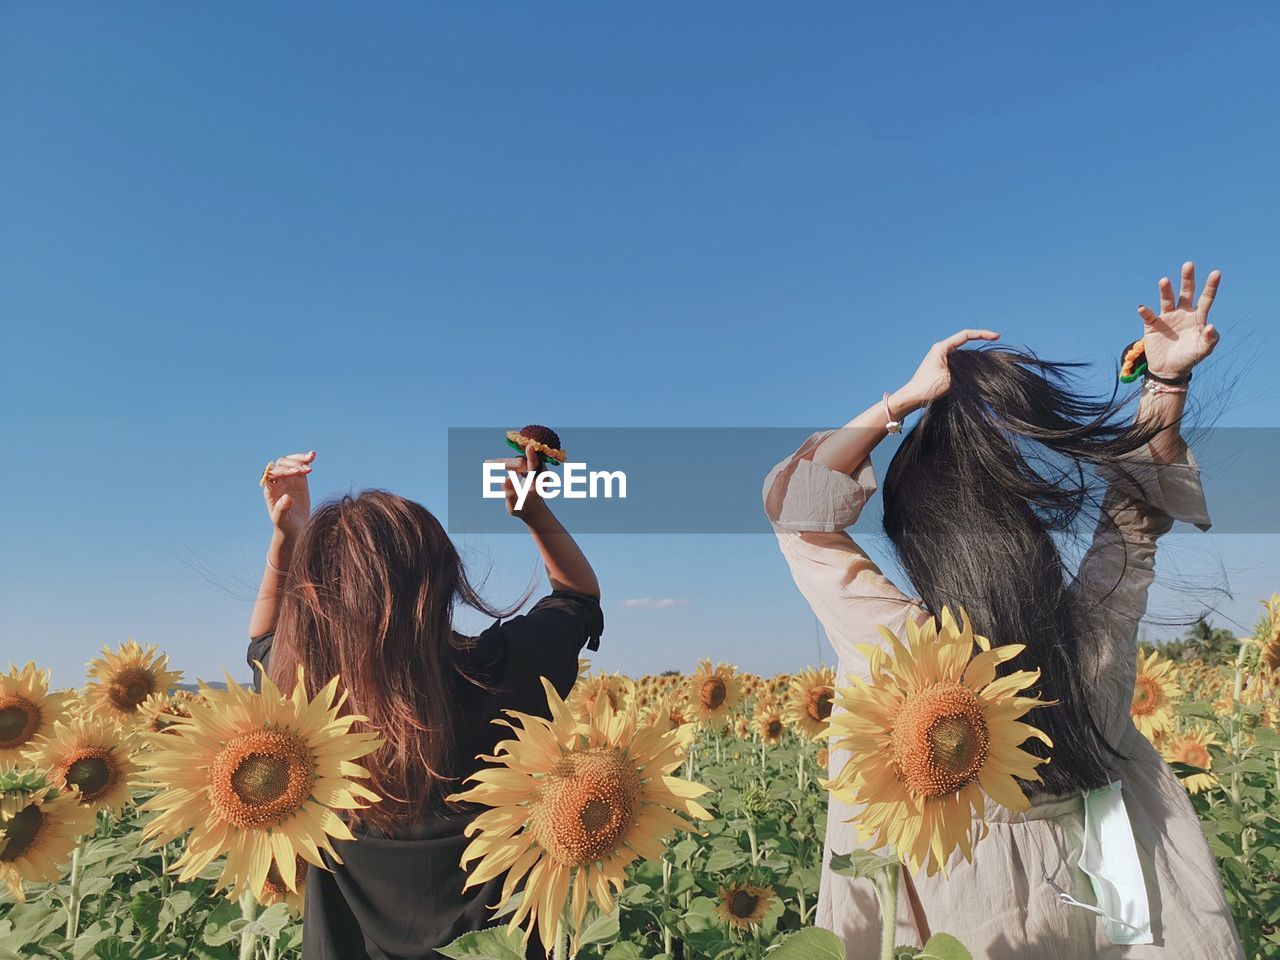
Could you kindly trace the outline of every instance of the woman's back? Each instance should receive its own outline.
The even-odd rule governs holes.
[[[328,861],[328,870],[309,868],[304,905],[304,955],[310,960],[353,960],[437,956],[434,951],[464,933],[490,925],[503,877],[465,891],[459,864],[466,839],[463,832],[478,811],[440,804],[417,818],[382,829],[353,824],[356,841],[334,841],[342,862]],[[507,709],[546,717],[546,696],[539,679],[544,676],[566,697],[577,678],[579,653],[584,646],[596,649],[604,623],[597,599],[569,592],[554,592],[538,602],[528,614],[497,623],[474,639],[459,638],[469,680],[461,686],[456,710],[467,719],[467,736],[460,744],[460,754],[470,758],[491,753],[505,729],[491,722]],[[253,639],[247,658],[269,665],[273,634]],[[458,771],[459,782],[481,765],[473,759]],[[535,943],[529,956],[541,956]]]
[[[286,694],[299,681],[313,691],[338,676],[357,728],[377,730],[382,746],[360,761],[380,802],[344,814],[355,840],[336,841],[337,857],[309,856],[303,922],[304,960],[424,960],[463,933],[492,925],[504,875],[467,892],[461,862],[465,829],[478,812],[447,802],[493,750],[503,728],[493,723],[506,710],[547,716],[544,676],[564,696],[575,683],[582,646],[596,647],[603,627],[596,576],[576,543],[536,494],[517,505],[511,480],[507,482],[507,510],[527,525],[553,590],[526,614],[503,621],[509,612],[489,607],[470,584],[458,553],[437,519],[419,504],[378,489],[329,501],[312,513],[307,479],[316,455],[312,452],[282,458],[269,465],[261,481],[274,532],[250,628],[249,661],[259,661]],[[453,630],[453,613],[461,605],[496,617],[494,625],[473,639]],[[542,469],[541,455],[532,443],[523,457],[506,460],[508,471],[530,473]]]

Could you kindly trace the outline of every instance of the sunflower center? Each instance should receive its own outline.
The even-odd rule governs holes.
[[[0,696],[0,749],[10,749],[25,743],[33,737],[40,724],[41,716],[39,708],[33,703],[25,698],[11,695]]]
[[[0,862],[11,862],[23,856],[32,846],[39,835],[44,821],[44,816],[37,804],[30,804],[5,821],[3,828],[5,843],[0,849]]]
[[[107,694],[113,705],[123,712],[132,712],[156,690],[156,679],[152,671],[135,667],[122,670],[111,679],[107,686]]]
[[[733,916],[744,919],[751,917],[759,904],[760,898],[756,895],[744,890],[737,890],[732,892],[729,898],[728,907]]]
[[[67,787],[78,787],[82,802],[90,803],[95,801],[111,788],[118,774],[118,768],[109,750],[101,747],[86,747],[77,751],[65,763],[61,773],[61,778]]]
[[[956,683],[934,685],[909,698],[900,709],[893,723],[892,736],[893,757],[903,782],[914,795],[936,798],[954,793],[975,780],[987,759],[990,741],[987,723],[979,702],[973,692]]]
[[[1158,684],[1150,677],[1145,675],[1139,675],[1136,680],[1131,707],[1131,711],[1134,715],[1145,716],[1155,711],[1159,705],[1160,699],[1160,692]]]
[[[727,694],[726,682],[716,676],[704,681],[700,687],[699,698],[702,705],[707,708],[713,710],[719,708],[725,701]]]
[[[539,842],[555,860],[567,865],[580,866],[599,861],[617,849],[623,842],[639,811],[643,786],[638,771],[622,751],[615,748],[597,748],[566,755],[543,783],[531,807],[531,826]]]
[[[230,777],[231,787],[244,803],[270,803],[284,794],[288,787],[289,764],[287,760],[276,756],[263,754],[251,754],[241,761]]]
[[[830,687],[819,687],[811,691],[807,707],[810,717],[816,720],[823,721],[827,720],[830,716],[832,709],[834,690]]]
[[[1203,769],[1209,769],[1211,760],[1207,748],[1198,743],[1185,743],[1178,748],[1174,758],[1179,761]]]
[[[767,735],[771,738],[777,738],[781,736],[783,729],[783,723],[778,719],[775,718],[770,720],[767,726]]]
[[[214,811],[223,819],[242,829],[260,829],[281,824],[298,811],[309,796],[314,782],[315,761],[305,742],[295,734],[287,730],[267,728],[246,733],[234,738],[218,753],[210,767],[208,790]]]

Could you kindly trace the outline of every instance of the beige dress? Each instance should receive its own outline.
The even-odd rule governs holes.
[[[1077,865],[1083,844],[1083,805],[1079,797],[1036,803],[1024,817],[989,803],[990,834],[976,846],[972,864],[955,855],[947,867],[951,877],[915,878],[928,926],[957,936],[977,957],[987,960],[1232,960],[1243,957],[1216,866],[1186,793],[1167,764],[1135,728],[1128,714],[1136,671],[1136,635],[1153,575],[1156,540],[1179,518],[1207,531],[1209,523],[1195,459],[1188,451],[1186,463],[1160,466],[1134,458],[1139,485],[1112,483],[1104,505],[1119,530],[1099,529],[1081,564],[1077,585],[1083,607],[1100,627],[1098,648],[1079,651],[1098,724],[1126,760],[1117,769],[1148,892],[1154,945],[1112,945],[1097,914],[1061,902],[1049,880],[1084,904],[1096,903],[1090,882]],[[849,476],[812,462],[812,452],[827,433],[819,433],[771,471],[764,484],[764,505],[794,579],[826,631],[839,659],[838,673],[868,676],[866,660],[855,644],[881,642],[877,624],[903,634],[906,618],[927,619],[923,606],[889,581],[846,532],[877,487],[869,458]],[[879,915],[871,884],[829,872],[829,856],[864,846],[850,820],[857,810],[831,797],[816,923],[842,936],[849,960],[878,957]],[[900,899],[898,942],[920,944],[913,916],[904,899]],[[831,750],[830,772],[841,769],[849,754]]]

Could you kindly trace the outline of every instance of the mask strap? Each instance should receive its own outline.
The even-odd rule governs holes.
[[[1043,880],[1055,891],[1058,901],[1066,905],[1079,908],[1095,914],[1107,921],[1115,923],[1139,932],[1142,928],[1110,915],[1097,906],[1081,902],[1062,888],[1046,874]],[[1056,834],[1050,830],[1056,850],[1063,863],[1068,861]],[[1025,827],[1028,823],[1024,812],[1020,816]]]

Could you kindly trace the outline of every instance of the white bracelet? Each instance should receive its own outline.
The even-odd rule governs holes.
[[[885,428],[889,434],[898,434],[901,430],[902,424],[901,420],[895,420],[892,415],[889,405],[889,395],[886,391],[883,395],[883,401],[886,418]]]

